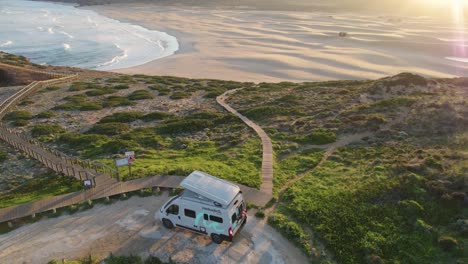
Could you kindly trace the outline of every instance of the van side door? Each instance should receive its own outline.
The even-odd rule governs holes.
[[[180,224],[184,227],[191,230],[196,231],[198,232],[199,230],[198,223],[196,223],[197,217],[197,213],[195,210],[187,208],[183,208],[183,210],[181,213],[181,219]]]

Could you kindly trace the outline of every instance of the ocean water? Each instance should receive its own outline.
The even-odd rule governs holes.
[[[19,0],[0,0],[0,51],[27,56],[33,63],[77,67],[102,70],[108,70],[131,67],[174,54],[179,49],[178,39],[163,32],[151,30],[139,26],[121,22],[100,15],[93,11],[80,9],[68,4]]]

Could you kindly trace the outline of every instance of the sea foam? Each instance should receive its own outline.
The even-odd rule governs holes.
[[[103,70],[109,70],[132,67],[174,54],[179,48],[179,44],[176,38],[165,33],[122,22],[102,16],[93,11],[76,8],[70,4],[20,0],[0,0],[0,6],[5,10],[11,11],[11,15],[3,13],[0,17],[0,50],[25,56],[35,63],[65,66],[70,66]],[[11,31],[12,22],[16,27]],[[21,17],[16,13],[25,13]]]
[[[5,42],[0,44],[0,48],[1,47],[11,46],[13,43],[12,41],[7,41]]]

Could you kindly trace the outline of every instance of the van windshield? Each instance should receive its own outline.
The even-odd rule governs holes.
[[[174,197],[168,201],[164,207],[165,210],[169,205],[171,205],[172,202],[180,196],[181,195],[178,195]]]

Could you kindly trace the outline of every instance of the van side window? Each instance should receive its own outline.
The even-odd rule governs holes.
[[[166,211],[167,213],[177,215],[179,214],[179,206],[175,204],[172,204]]]
[[[185,216],[193,218],[197,217],[196,216],[196,212],[188,209],[184,209],[184,212]]]
[[[222,223],[223,223],[223,219],[219,217],[211,215],[210,216],[210,220],[215,222]]]
[[[208,215],[206,214],[204,214],[204,220],[208,220]]]
[[[237,215],[238,214],[234,213],[231,218],[231,222],[234,223],[237,221]]]

